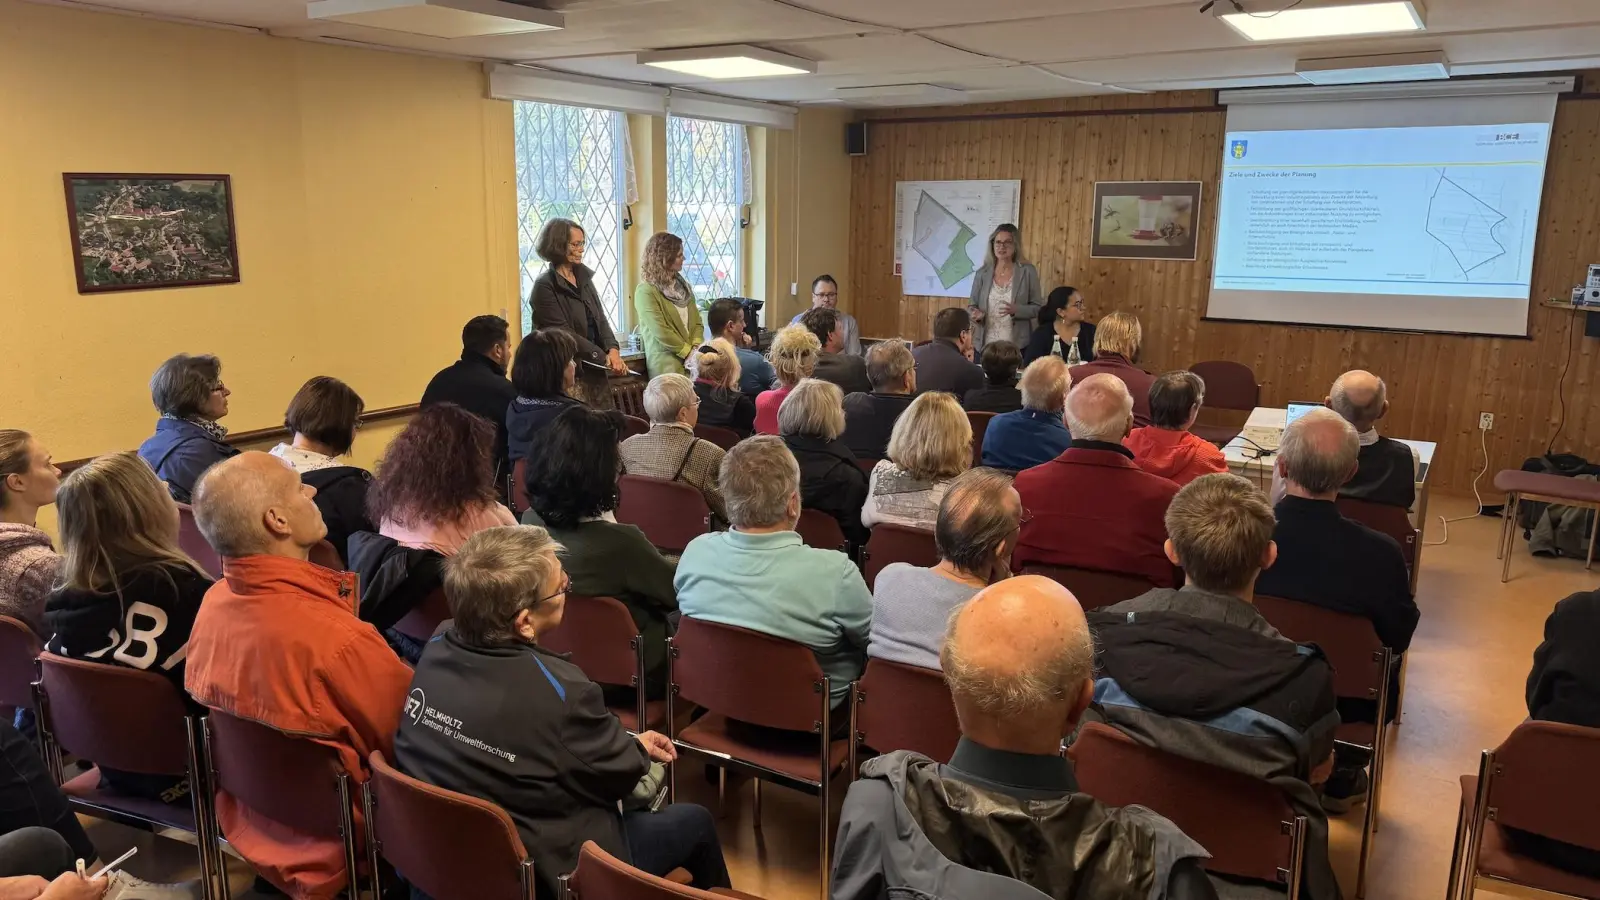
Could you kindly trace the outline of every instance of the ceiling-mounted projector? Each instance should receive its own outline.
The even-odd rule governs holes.
[[[329,21],[439,38],[453,39],[524,33],[564,28],[564,17],[559,13],[499,0],[313,0],[308,6],[308,17],[314,21]]]

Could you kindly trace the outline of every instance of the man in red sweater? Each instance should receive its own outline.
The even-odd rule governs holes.
[[[1133,426],[1133,399],[1122,379],[1103,373],[1091,376],[1071,389],[1066,405],[1066,421],[1074,441],[1058,458],[1019,473],[1014,483],[1026,511],[1015,558],[1017,570],[1031,562],[1143,576],[1156,587],[1176,587],[1176,570],[1165,555],[1165,512],[1179,488],[1174,482],[1142,470],[1122,442]]]
[[[1189,432],[1203,404],[1204,383],[1198,375],[1185,370],[1163,373],[1154,380],[1149,391],[1149,404],[1152,424],[1132,431],[1123,443],[1133,452],[1138,465],[1146,471],[1170,480],[1181,487],[1203,475],[1227,473],[1228,467],[1222,451],[1213,444]]]

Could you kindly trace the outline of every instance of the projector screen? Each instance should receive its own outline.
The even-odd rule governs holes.
[[[1209,318],[1387,329],[1526,336],[1537,225],[1556,97],[1551,93],[1368,100],[1311,100],[1300,102],[1234,102],[1229,105]]]

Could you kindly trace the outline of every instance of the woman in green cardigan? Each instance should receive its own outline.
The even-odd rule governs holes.
[[[645,247],[641,269],[642,278],[635,291],[634,302],[639,331],[643,341],[649,376],[653,378],[665,374],[686,374],[685,361],[704,342],[701,318],[692,289],[679,273],[684,265],[683,240],[672,233],[663,232],[652,235]]]

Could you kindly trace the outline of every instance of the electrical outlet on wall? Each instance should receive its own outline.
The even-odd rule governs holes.
[[[1490,412],[1480,412],[1479,426],[1481,431],[1488,431],[1493,429],[1494,415]]]

